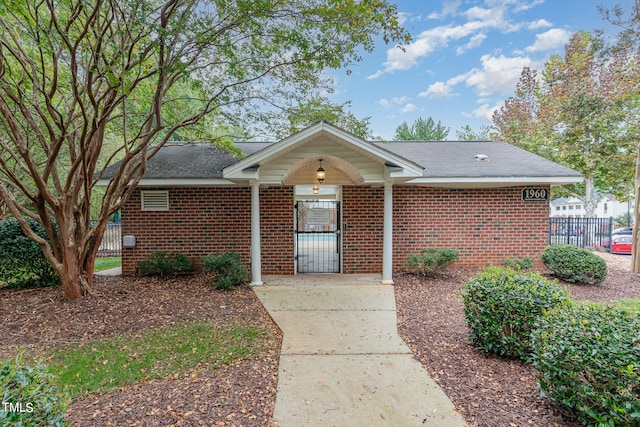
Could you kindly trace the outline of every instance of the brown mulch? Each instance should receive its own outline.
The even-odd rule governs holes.
[[[60,289],[0,290],[0,358],[14,353],[19,345],[34,352],[70,343],[85,342],[191,320],[213,321],[222,325],[242,323],[264,328],[269,332],[260,354],[214,371],[193,373],[185,377],[144,382],[101,395],[88,396],[72,403],[68,417],[76,426],[202,426],[270,426],[275,402],[281,334],[250,288],[242,288],[232,291],[215,291],[201,275],[168,280],[97,277],[92,295],[77,301],[63,301]],[[561,407],[539,397],[535,370],[523,362],[489,356],[470,343],[458,292],[474,271],[458,270],[441,277],[426,280],[412,275],[394,276],[400,334],[435,380],[444,390],[471,426],[580,426],[574,417]],[[608,261],[610,268],[607,280],[600,286],[567,285],[576,298],[596,301],[607,301],[640,295],[640,277]]]
[[[207,425],[230,426],[269,426],[272,417],[275,401],[281,333],[250,288],[245,287],[230,291],[218,291],[208,284],[204,275],[171,279],[103,277],[96,276],[92,295],[78,300],[64,302],[60,288],[16,290],[0,289],[0,356],[12,355],[19,345],[37,354],[40,350],[76,343],[87,342],[117,335],[124,335],[186,321],[209,321],[221,325],[249,325],[267,330],[261,353],[212,372],[194,372],[183,378],[174,378],[145,382],[97,396],[90,396],[74,401],[69,410],[69,419],[77,426],[200,426]]]
[[[492,356],[473,346],[468,339],[468,330],[465,323],[462,303],[458,293],[463,285],[474,272],[468,271],[454,271],[444,276],[432,279],[425,279],[412,275],[401,275],[394,277],[398,314],[398,326],[400,334],[414,352],[418,359],[450,398],[471,427],[480,426],[492,427],[497,426],[561,426],[576,427],[583,425],[563,407],[541,398],[535,368],[520,361]],[[618,298],[640,297],[640,275],[614,268],[610,265],[608,276],[602,284],[597,286],[578,285],[564,283],[575,298],[580,300],[610,302]],[[543,271],[551,279],[551,275]]]

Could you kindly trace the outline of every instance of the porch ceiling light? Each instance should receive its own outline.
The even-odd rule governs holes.
[[[316,178],[319,183],[323,183],[326,177],[325,171],[322,167],[321,165],[322,159],[319,159],[320,165],[316,172]]]
[[[314,185],[313,188],[313,194],[318,194],[319,192],[319,187],[318,185]]]

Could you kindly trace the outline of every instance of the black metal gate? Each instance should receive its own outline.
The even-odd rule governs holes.
[[[332,200],[305,200],[296,202],[296,257],[298,273],[340,273],[341,232],[340,227],[340,205],[338,201]]]

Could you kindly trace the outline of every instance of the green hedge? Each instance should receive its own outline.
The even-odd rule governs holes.
[[[534,365],[538,371],[541,389],[556,401],[561,403],[573,410],[584,424],[614,426],[640,426],[640,315],[613,308],[594,305],[582,305],[554,311],[542,319],[532,337],[534,352]]]
[[[491,352],[499,355],[519,358],[525,360],[530,360],[532,350],[530,336],[536,322],[546,311],[556,307],[571,304],[572,299],[567,291],[554,282],[550,282],[536,272],[520,272],[507,267],[489,267],[468,281],[461,292],[464,305],[464,312],[467,324],[470,329],[470,340],[487,352]]]
[[[551,245],[544,249],[541,257],[544,265],[554,273],[560,279],[568,282],[590,284],[599,284],[607,277],[607,266],[605,261],[600,257],[585,249],[570,245]]]
[[[457,250],[449,248],[422,248],[419,255],[413,254],[408,256],[406,262],[409,268],[424,276],[431,276],[439,274],[459,259],[459,255]]]
[[[193,261],[184,254],[172,252],[155,251],[144,260],[139,262],[137,267],[138,273],[143,276],[154,275],[162,277],[174,276],[180,274],[191,273],[195,271],[196,267]]]
[[[53,286],[60,283],[60,279],[56,271],[45,258],[40,246],[25,235],[16,218],[10,218],[0,222],[0,286],[20,288],[30,286]],[[37,235],[49,241],[47,234],[41,224],[30,218],[25,218],[31,228]]]
[[[201,261],[205,272],[215,273],[215,277],[212,283],[217,289],[233,289],[238,286],[247,283],[249,279],[248,274],[248,270],[242,262],[239,254],[234,252],[226,252],[209,256],[203,257]]]
[[[23,363],[20,356],[14,359],[6,360],[0,364],[0,389],[2,393],[2,405],[0,409],[0,426],[41,426],[56,427],[70,425],[65,420],[66,413],[68,406],[68,399],[51,383],[51,375],[41,366],[34,367]]]

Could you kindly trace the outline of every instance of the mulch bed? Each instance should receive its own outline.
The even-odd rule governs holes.
[[[212,372],[195,372],[184,378],[172,378],[145,382],[97,396],[88,396],[72,403],[68,417],[76,426],[200,426],[207,425],[230,426],[268,426],[272,417],[275,401],[281,333],[259,301],[252,289],[245,287],[230,291],[215,290],[203,275],[171,279],[104,277],[96,276],[93,288],[94,292],[86,298],[64,302],[60,288],[16,290],[0,290],[0,352],[3,357],[15,352],[19,345],[35,352],[72,343],[87,342],[117,335],[124,335],[186,321],[208,321],[223,325],[250,325],[267,330],[267,336],[261,344],[263,351],[259,354]]]
[[[430,279],[425,279],[412,275],[402,275],[394,277],[398,314],[398,326],[400,334],[435,380],[439,384],[471,426],[541,426],[581,426],[577,419],[563,407],[540,397],[536,370],[523,362],[489,355],[473,346],[468,339],[468,330],[465,323],[462,303],[458,293],[462,286],[474,272],[466,271],[453,271],[444,276]],[[603,284],[596,286],[578,285],[564,283],[575,299],[606,302],[618,299],[640,296],[640,275],[618,270],[609,269],[608,277]]]
[[[128,426],[270,426],[275,402],[281,334],[250,288],[242,288],[232,291],[216,291],[202,275],[168,280],[97,277],[92,295],[77,301],[63,301],[60,289],[0,290],[0,356],[11,355],[20,345],[35,352],[69,343],[85,342],[191,320],[213,321],[223,325],[240,323],[262,327],[269,331],[261,354],[212,372],[196,372],[185,377],[144,382],[101,395],[88,396],[72,403],[68,417],[75,425]],[[394,276],[400,334],[432,376],[445,391],[471,426],[580,426],[576,419],[561,407],[539,397],[535,370],[522,362],[488,356],[469,342],[458,290],[474,272],[459,270],[434,279],[424,279],[411,275]],[[576,298],[597,301],[607,301],[640,295],[640,275],[611,269],[605,284],[598,286],[570,285],[570,291]]]

